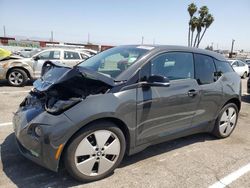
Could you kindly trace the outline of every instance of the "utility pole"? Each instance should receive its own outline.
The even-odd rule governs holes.
[[[5,24],[3,27],[4,37],[6,37],[6,33]]]
[[[51,31],[51,42],[53,42],[53,31]]]
[[[142,39],[141,44],[145,43],[144,42],[144,37],[142,35]]]
[[[87,42],[89,45],[90,41],[90,34],[88,32],[88,38]]]
[[[232,58],[233,53],[233,49],[235,40],[233,38],[232,40],[231,51],[229,55],[229,58]]]

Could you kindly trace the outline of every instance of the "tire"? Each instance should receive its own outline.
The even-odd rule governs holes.
[[[214,136],[215,136],[218,138],[225,138],[230,136],[234,130],[237,124],[238,117],[239,113],[238,108],[234,103],[229,103],[222,108],[216,121],[215,124],[213,132],[212,132]]]
[[[65,157],[64,162],[66,168],[72,177],[80,181],[85,182],[95,181],[104,178],[113,173],[114,169],[119,165],[122,160],[125,153],[126,147],[126,143],[125,138],[123,133],[114,123],[106,121],[100,121],[90,124],[88,127],[81,130],[75,135],[70,143],[66,149]],[[111,153],[116,153],[113,156]],[[82,150],[83,147],[87,149]],[[111,154],[112,155],[108,155],[107,153]]]
[[[20,87],[24,86],[27,82],[28,78],[27,74],[24,70],[17,68],[15,68],[10,70],[7,76],[8,83],[12,86]]]
[[[244,80],[247,76],[247,72],[245,72],[242,77]]]

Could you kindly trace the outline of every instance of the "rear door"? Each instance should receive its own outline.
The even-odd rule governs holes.
[[[170,79],[170,87],[160,87],[154,86],[137,88],[137,145],[149,142],[154,140],[165,139],[167,136],[175,134],[190,128],[193,116],[195,115],[197,106],[200,98],[199,93],[199,86],[194,78],[194,71],[193,54],[185,52],[166,52],[155,57],[146,64],[140,71],[140,80],[145,82],[150,75],[159,75],[167,77]]]
[[[222,96],[223,96],[221,83],[217,80],[217,72],[214,61],[212,57],[200,54],[194,54],[195,66],[195,77],[200,88],[200,101],[197,110],[197,112],[194,117],[192,124],[192,126],[203,125],[207,128],[207,123],[211,122],[217,118],[219,107],[221,106]]]
[[[62,62],[67,65],[72,67],[76,65],[77,63],[81,61],[81,58],[79,53],[74,51],[65,50],[63,53],[63,58]]]

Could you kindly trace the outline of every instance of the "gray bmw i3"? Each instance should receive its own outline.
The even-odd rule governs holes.
[[[151,145],[192,134],[204,132],[212,133],[219,138],[226,138],[232,133],[236,126],[239,112],[241,107],[241,80],[223,56],[213,52],[199,49],[176,46],[152,46],[130,45],[115,47],[100,53],[88,59],[73,67],[68,67],[59,63],[45,62],[42,71],[42,77],[34,82],[34,87],[20,105],[13,119],[14,130],[18,147],[23,155],[36,163],[57,172],[61,161],[73,177],[83,182],[98,180],[107,176],[112,173],[122,160],[125,154],[131,155],[140,151]]]

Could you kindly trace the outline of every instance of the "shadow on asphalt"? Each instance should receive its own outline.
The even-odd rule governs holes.
[[[14,132],[6,138],[1,146],[1,158],[4,172],[9,179],[18,187],[67,187],[80,185],[83,183],[73,180],[75,179],[71,178],[65,169],[61,168],[58,173],[53,172],[46,169],[32,162],[25,158],[20,154],[16,145],[15,141]],[[173,150],[190,145],[194,143],[208,141],[216,139],[208,134],[198,134],[190,136],[171,141],[148,147],[148,148],[141,152],[132,156],[125,156],[122,163],[118,168],[122,168],[127,166],[132,165],[139,161]]]
[[[9,86],[9,87],[12,87],[12,86],[10,86],[7,80],[2,80],[0,81],[0,87],[2,87],[2,86]],[[32,86],[34,81],[33,80],[30,80],[26,83],[26,86]],[[14,87],[14,86],[13,87]]]

